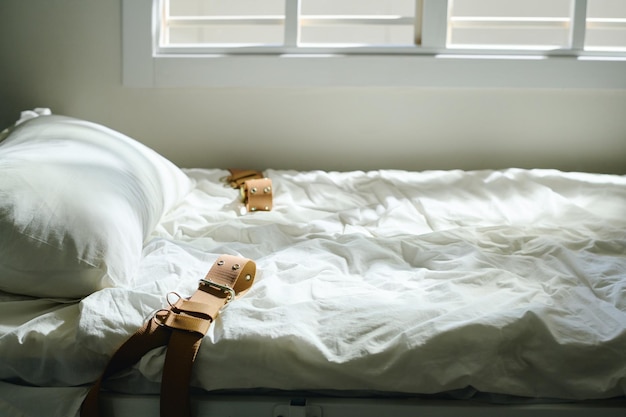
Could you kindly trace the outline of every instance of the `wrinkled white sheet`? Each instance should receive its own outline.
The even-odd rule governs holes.
[[[131,290],[104,289],[75,304],[8,296],[0,304],[0,378],[37,385],[72,386],[89,383],[98,376],[112,352],[153,312],[164,305],[167,291],[191,294],[217,256],[225,252],[255,259],[259,270],[256,283],[247,295],[225,309],[205,338],[194,368],[194,385],[208,389],[255,388],[380,391],[434,393],[471,386],[480,391],[532,397],[576,399],[604,398],[626,394],[626,177],[540,170],[399,172],[320,172],[265,171],[274,183],[274,210],[242,215],[237,191],[226,187],[219,181],[227,171],[194,169],[185,171],[197,184],[189,196],[162,220],[145,247],[138,286]],[[148,354],[134,369],[153,381],[159,381],[164,352],[158,349]]]

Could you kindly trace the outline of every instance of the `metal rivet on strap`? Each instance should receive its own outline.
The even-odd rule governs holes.
[[[257,208],[255,207],[251,207],[251,211],[253,211],[253,212],[257,210]]]
[[[247,281],[250,281],[252,278],[250,274],[248,274],[245,276],[245,280]]]
[[[218,266],[220,266],[224,265],[224,261],[223,260],[219,260],[217,263]]]
[[[269,211],[269,206],[265,206],[265,211]]]
[[[268,186],[264,188],[264,193],[266,193],[266,194],[271,192],[271,187]]]
[[[256,187],[252,187],[250,190],[250,191],[251,194],[255,194],[257,192],[257,188]]]
[[[240,265],[236,263],[236,265],[235,263],[232,267],[233,270],[236,270],[240,269]]]

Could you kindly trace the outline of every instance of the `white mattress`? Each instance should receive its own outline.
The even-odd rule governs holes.
[[[0,411],[8,411],[20,393],[32,391],[17,385],[47,386],[49,395],[72,392],[57,415],[72,415],[86,389],[79,387],[96,379],[114,350],[156,310],[163,306],[169,290],[190,296],[219,253],[237,254],[255,260],[260,271],[249,294],[226,307],[206,336],[194,367],[193,385],[209,390],[263,388],[293,390],[336,390],[430,394],[471,387],[477,391],[516,396],[581,400],[622,396],[626,391],[626,176],[566,173],[544,170],[398,172],[320,172],[265,171],[274,183],[274,209],[270,212],[242,213],[237,191],[224,186],[220,179],[227,171],[194,169],[185,171],[196,183],[187,198],[164,218],[147,241],[136,287],[103,289],[79,301],[65,302],[4,295],[0,306]],[[133,372],[158,383],[165,351],[159,348],[142,359]]]

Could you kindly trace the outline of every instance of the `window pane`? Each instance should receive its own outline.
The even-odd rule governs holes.
[[[338,24],[336,25],[303,27],[301,31],[301,40],[302,44],[337,44],[360,45],[379,45],[388,44],[403,45],[412,43],[413,35],[414,31],[413,26],[395,26],[361,25],[355,26]]]
[[[585,48],[592,50],[626,50],[626,1],[622,0],[588,0],[587,19],[587,30],[585,40]]]
[[[300,39],[303,44],[348,44],[371,45],[405,45],[414,43],[414,26],[415,0],[301,0],[301,34]]]
[[[385,15],[392,14],[410,16],[415,14],[415,0],[301,0],[301,10],[302,14],[317,15]]]
[[[169,4],[170,15],[175,16],[228,16],[273,15],[283,15],[285,7],[284,0],[168,0]]]
[[[570,43],[570,29],[573,0],[527,0],[523,1],[513,0],[451,0],[449,12],[450,28],[448,39],[448,45],[454,47],[471,47],[525,49],[550,49],[568,47]]]
[[[258,25],[237,25],[233,24],[225,25],[219,25],[215,24],[207,27],[183,27],[171,29],[169,35],[169,45],[194,44],[249,44],[253,45],[264,44],[282,44],[284,32],[282,26],[272,25],[256,26]]]
[[[588,0],[587,5],[587,18],[605,18],[609,17],[622,18],[626,18],[626,1],[622,0]]]
[[[572,0],[465,0],[449,0],[453,15],[458,16],[467,16],[508,17],[516,16],[519,17],[558,17],[569,16],[570,10],[572,4]]]
[[[452,31],[449,40],[449,47],[471,47],[525,49],[556,49],[568,46],[569,34],[568,30],[536,27],[531,30],[527,28],[518,28],[520,29],[501,27],[503,28],[457,28]]]
[[[285,0],[167,0],[166,9],[169,13],[164,29],[163,44],[168,45],[195,44],[283,44],[284,26]]]

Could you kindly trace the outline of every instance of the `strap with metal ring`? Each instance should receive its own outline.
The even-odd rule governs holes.
[[[191,408],[189,396],[189,382],[191,378],[192,366],[204,336],[223,307],[249,290],[256,274],[256,264],[251,260],[230,255],[221,255],[213,265],[205,277],[201,279],[198,289],[188,300],[175,293],[167,294],[168,308],[161,309],[149,320],[116,351],[102,374],[92,387],[81,405],[80,417],[96,417],[100,416],[98,404],[99,392],[103,381],[114,374],[133,365],[147,352],[157,347],[167,345],[161,388],[161,417],[187,417],[191,415]],[[177,295],[177,301],[170,301],[170,294]]]

